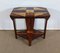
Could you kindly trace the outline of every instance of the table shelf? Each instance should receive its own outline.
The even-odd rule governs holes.
[[[39,30],[34,30],[30,33],[27,32],[27,30],[19,30],[18,32],[17,30],[17,35],[26,39],[28,39],[28,34],[33,34],[31,36],[32,40],[33,40],[39,37],[44,35],[44,32],[43,32]]]

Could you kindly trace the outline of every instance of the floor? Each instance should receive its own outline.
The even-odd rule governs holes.
[[[0,53],[60,53],[60,31],[47,31],[46,35],[46,39],[39,38],[34,40],[32,43],[32,46],[29,47],[28,45],[28,41],[22,38],[15,39],[14,35],[14,31],[0,31]]]

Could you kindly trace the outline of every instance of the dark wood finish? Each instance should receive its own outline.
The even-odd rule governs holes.
[[[45,39],[46,33],[47,22],[50,16],[50,15],[47,9],[42,7],[16,7],[18,8],[14,8],[11,14],[10,15],[10,16],[13,21],[15,34],[15,36],[16,40],[18,36],[22,37],[28,40],[29,42],[29,46],[31,46],[32,40],[37,39],[35,38],[42,37],[43,35],[43,39]],[[44,18],[45,19],[45,23],[44,32],[43,32],[39,30],[34,30],[34,22],[35,18]],[[26,22],[27,29],[25,30],[19,30],[19,32],[16,28],[15,19],[19,19],[20,18],[25,18]]]
[[[34,39],[39,37],[45,34],[41,31],[39,30],[34,30],[32,34],[31,32],[32,36],[32,40],[34,40]],[[19,30],[21,31],[17,31],[17,35],[24,38],[28,40],[28,38],[26,30]],[[29,33],[28,32],[28,34],[29,34]]]
[[[15,35],[16,40],[17,38],[16,28],[15,19],[13,19],[13,20],[14,27]]]
[[[47,23],[47,19],[45,19],[45,23],[44,34],[43,39],[45,39],[46,31]]]

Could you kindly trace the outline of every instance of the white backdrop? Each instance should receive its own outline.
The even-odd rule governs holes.
[[[11,12],[14,7],[26,7],[24,6],[30,7],[31,6],[36,7],[36,6],[40,7],[44,7],[48,8],[49,13],[50,11],[51,16],[48,22],[48,24],[47,29],[50,30],[60,30],[60,0],[0,0],[0,30],[13,30],[13,25],[12,21],[9,16]],[[43,29],[44,20],[37,19],[36,21],[35,19],[35,26],[34,24],[35,27],[33,28],[38,29]],[[16,21],[17,25],[17,28],[20,29],[26,29],[25,20],[23,19],[19,20]]]

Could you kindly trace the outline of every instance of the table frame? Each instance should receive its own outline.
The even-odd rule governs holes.
[[[35,30],[33,29],[34,25],[34,21],[36,17],[32,16],[29,16],[29,15],[25,17],[26,22],[27,30],[25,30],[21,32],[17,32],[16,26],[15,19],[20,19],[18,16],[18,18],[10,15],[11,18],[13,22],[15,34],[15,37],[17,40],[18,36],[19,36],[24,38],[28,40],[29,44],[29,46],[31,46],[32,40],[37,39],[35,38],[42,37],[44,40],[46,36],[46,34],[47,22],[50,16],[50,15],[43,17],[38,17],[36,18],[45,19],[45,21],[44,32],[42,32],[39,30]],[[21,18],[22,18],[22,17],[21,16]]]

